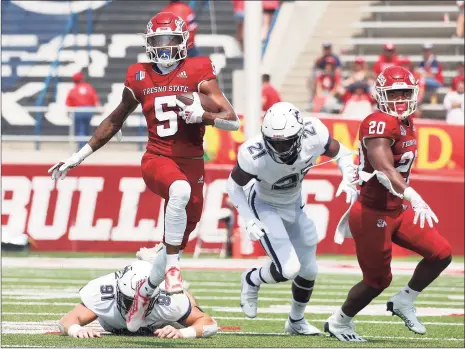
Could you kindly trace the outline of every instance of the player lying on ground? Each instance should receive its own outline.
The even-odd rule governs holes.
[[[182,293],[170,295],[165,292],[163,281],[150,298],[149,306],[144,319],[138,331],[134,333],[127,330],[126,321],[127,314],[133,302],[136,286],[139,281],[145,279],[150,275],[152,264],[141,260],[126,266],[123,270],[100,277],[91,281],[79,291],[82,303],[76,305],[70,312],[63,316],[59,322],[59,326],[61,333],[78,338],[90,338],[101,337],[100,332],[84,326],[97,319],[105,331],[121,335],[152,335],[161,338],[189,338],[208,337],[214,335],[217,331],[217,324],[211,317],[201,311],[192,295],[186,290]]]
[[[378,77],[375,86],[379,111],[372,113],[363,120],[359,132],[359,176],[362,181],[359,200],[350,208],[346,236],[352,235],[355,241],[358,261],[363,273],[363,280],[351,289],[345,302],[339,310],[329,318],[325,325],[325,330],[342,341],[364,341],[355,331],[353,317],[390,285],[392,278],[390,265],[392,254],[392,242],[423,256],[407,286],[402,289],[387,302],[387,309],[402,319],[410,330],[422,335],[427,331],[415,315],[414,302],[419,293],[432,283],[451,262],[451,246],[432,224],[439,220],[423,199],[409,184],[410,171],[417,152],[417,146],[412,115],[417,107],[418,83],[409,71],[396,65],[385,69]],[[411,205],[403,205],[406,199]]]
[[[293,105],[286,102],[275,103],[266,113],[261,128],[261,134],[242,144],[238,154],[238,162],[232,171],[228,181],[228,194],[241,216],[246,222],[246,230],[253,241],[259,240],[271,260],[261,268],[248,270],[242,274],[241,306],[245,315],[252,318],[256,316],[259,286],[263,283],[273,284],[293,279],[292,288],[293,299],[289,317],[285,325],[285,332],[310,335],[322,333],[317,329],[304,319],[305,308],[310,299],[317,275],[316,248],[318,237],[314,222],[307,217],[303,210],[301,191],[303,178],[322,154],[336,160],[343,177],[336,195],[346,192],[347,203],[354,202],[357,197],[356,187],[352,184],[355,173],[351,151],[330,136],[328,129],[321,121],[315,118],[309,118],[305,125],[299,110]],[[250,189],[248,199],[244,192],[244,186],[254,179],[257,180]]]
[[[148,188],[165,200],[164,237],[165,248],[155,261],[149,278],[138,286],[135,303],[127,318],[129,331],[137,331],[144,318],[144,314],[149,305],[150,297],[164,278],[167,293],[182,292],[182,280],[179,263],[179,251],[184,249],[190,234],[200,220],[203,204],[204,166],[203,138],[206,124],[225,130],[233,131],[239,129],[240,123],[232,107],[221,91],[217,83],[215,70],[209,58],[205,57],[187,58],[187,42],[189,35],[185,21],[171,13],[162,12],[153,17],[147,25],[144,36],[147,56],[152,63],[137,63],[129,67],[126,77],[125,86],[120,104],[99,126],[86,146],[66,160],[55,165],[48,171],[52,173],[52,179],[64,178],[69,170],[79,165],[83,160],[108,142],[121,128],[126,119],[140,103],[146,120],[149,138],[146,152],[142,159],[142,176]],[[214,113],[204,110],[197,91],[207,95],[218,108],[220,112]],[[187,106],[175,96],[184,93],[193,93],[193,104]]]

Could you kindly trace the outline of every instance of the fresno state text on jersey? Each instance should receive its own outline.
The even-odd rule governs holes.
[[[152,63],[137,63],[129,67],[126,76],[125,86],[131,90],[135,98],[141,103],[147,126],[149,137],[146,150],[156,154],[175,157],[203,157],[203,138],[206,127],[202,124],[186,124],[178,114],[179,109],[176,105],[175,101],[178,94],[197,92],[201,82],[216,78],[213,65],[209,57],[195,57],[187,58],[180,62],[178,67],[171,72],[163,75],[154,70]]]
[[[375,170],[368,160],[366,145],[365,141],[369,138],[379,137],[391,139],[391,148],[394,159],[394,167],[403,177],[408,184],[410,173],[413,162],[417,155],[417,142],[415,136],[415,128],[411,117],[404,119],[405,123],[400,119],[378,111],[370,115],[364,119],[360,127],[359,134],[359,171],[363,171],[371,173]],[[397,209],[402,203],[402,199],[390,193],[375,177],[361,185],[360,198],[361,202],[365,205],[372,208],[384,210],[390,210]]]

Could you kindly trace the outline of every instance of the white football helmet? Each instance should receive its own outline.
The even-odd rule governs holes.
[[[152,264],[141,260],[139,260],[128,265],[121,271],[116,272],[117,281],[116,285],[117,307],[123,318],[126,318],[126,315],[132,304],[135,294],[137,284],[139,280],[148,278],[151,272]],[[159,286],[155,290],[153,298],[145,315],[147,316],[152,310],[155,302],[160,292]]]
[[[287,102],[278,102],[269,108],[265,114],[262,124],[261,130],[266,148],[272,159],[278,163],[287,164],[291,164],[297,159],[302,147],[301,143],[303,132],[304,123],[301,115],[299,109],[292,104]]]

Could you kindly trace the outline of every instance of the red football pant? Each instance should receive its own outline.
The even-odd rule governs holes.
[[[169,190],[170,186],[174,181],[181,180],[187,181],[191,187],[191,197],[186,207],[187,219],[187,224],[182,243],[180,248],[184,249],[188,241],[189,235],[195,228],[201,217],[203,205],[204,162],[203,159],[191,159],[177,158],[175,159],[146,152],[143,157],[141,166],[143,178],[148,188],[154,193],[165,199],[165,212],[169,197]],[[165,235],[162,241],[165,242]]]
[[[357,258],[363,274],[363,281],[372,287],[378,289],[384,289],[388,287],[392,279],[390,263],[392,258],[392,243],[417,253],[430,261],[443,259],[451,255],[451,246],[445,238],[441,236],[435,227],[431,228],[425,221],[424,229],[420,228],[419,220],[416,225],[413,224],[414,212],[410,205],[404,211],[402,207],[397,210],[391,211],[375,210],[362,205],[358,200],[351,209],[349,216],[349,226],[355,242]]]

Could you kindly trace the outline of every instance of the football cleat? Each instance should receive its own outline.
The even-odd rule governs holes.
[[[405,297],[402,297],[402,295],[399,291],[399,293],[390,298],[390,299],[387,303],[387,310],[391,312],[393,316],[395,315],[402,319],[407,327],[413,332],[419,334],[426,334],[426,329],[416,316],[416,311],[415,307],[411,301]]]
[[[286,321],[285,326],[285,332],[290,333],[288,334],[307,335],[323,335],[323,334],[319,329],[308,323],[308,321],[303,318],[299,320],[295,321],[291,321],[289,317]]]
[[[255,318],[257,314],[257,307],[259,286],[253,286],[248,283],[246,279],[248,273],[254,270],[252,269],[246,271],[242,273],[241,280],[241,286],[240,305],[243,312],[247,317],[251,318]]]
[[[146,280],[147,279],[142,279],[138,281],[136,286],[136,290],[133,302],[127,314],[126,319],[126,323],[127,329],[131,332],[137,332],[141,326],[145,319],[145,314],[149,306],[152,297],[145,297],[140,294],[140,290]]]
[[[170,294],[183,293],[184,288],[183,287],[183,282],[180,269],[177,267],[171,267],[166,271],[165,276],[165,293]]]
[[[340,323],[336,317],[336,314],[333,314],[327,321],[324,325],[324,331],[330,334],[330,337],[336,337],[339,341],[348,342],[366,342],[366,340],[359,336],[355,331],[355,324],[352,319],[349,323]]]

